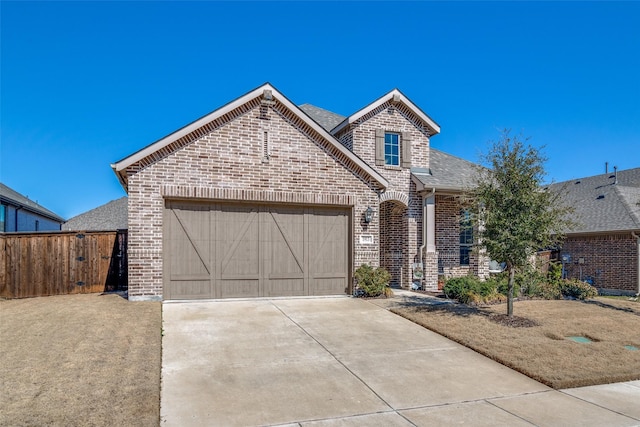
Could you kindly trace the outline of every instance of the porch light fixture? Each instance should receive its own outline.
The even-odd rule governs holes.
[[[366,211],[364,213],[364,222],[368,224],[369,223],[371,222],[374,216],[374,211],[371,207],[367,207]]]

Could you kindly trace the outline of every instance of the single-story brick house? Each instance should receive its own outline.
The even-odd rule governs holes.
[[[438,275],[488,274],[488,259],[470,251],[472,236],[461,215],[458,196],[472,182],[474,164],[430,148],[430,139],[440,132],[439,125],[396,88],[347,118],[308,104],[297,106],[268,82],[112,165],[128,196],[129,260],[129,298],[133,300],[184,299],[339,294],[352,292],[354,270],[363,263],[385,266],[391,273],[393,284],[407,287],[415,280],[428,289],[436,289]]]
[[[573,218],[577,225],[566,232],[566,236],[558,256],[563,263],[566,276],[587,281],[595,286],[601,293],[620,294],[640,294],[640,168],[618,171],[553,184],[551,188],[564,194],[566,203],[574,208]]]

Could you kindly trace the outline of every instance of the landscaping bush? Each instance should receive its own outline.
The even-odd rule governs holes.
[[[561,299],[562,297],[562,293],[559,284],[554,282],[542,282],[537,284],[531,295],[532,296],[548,300]]]
[[[389,272],[385,269],[381,267],[375,268],[372,267],[367,264],[362,264],[355,272],[355,277],[358,288],[363,291],[365,297],[376,297],[383,294],[387,295],[384,288],[389,284],[391,277]]]
[[[592,286],[585,282],[580,281],[576,279],[570,279],[572,280],[564,279],[560,285],[560,289],[562,293],[565,297],[569,297],[578,299],[582,300],[598,296],[598,292],[596,288]]]
[[[469,291],[478,293],[479,285],[479,280],[476,276],[466,276],[448,279],[445,283],[443,290],[444,293],[447,298],[454,299],[461,301],[466,298],[465,296]]]
[[[503,300],[496,291],[496,282],[491,280],[481,281],[477,276],[467,276],[449,279],[445,284],[443,290],[447,298],[455,299],[464,304],[478,304],[489,303]]]

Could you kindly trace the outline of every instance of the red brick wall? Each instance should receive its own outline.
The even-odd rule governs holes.
[[[562,246],[561,254],[569,254],[572,261],[564,266],[568,277],[581,279],[592,278],[594,286],[605,291],[631,293],[637,292],[638,280],[638,251],[636,239],[630,234],[590,236],[584,236],[580,237],[568,236]],[[580,263],[581,257],[585,263]]]

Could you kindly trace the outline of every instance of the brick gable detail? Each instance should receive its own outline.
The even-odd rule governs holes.
[[[160,299],[162,295],[163,220],[165,199],[180,198],[204,200],[228,200],[249,202],[352,206],[353,264],[355,268],[365,262],[375,266],[379,263],[378,219],[366,225],[361,216],[367,206],[378,206],[378,197],[374,183],[349,159],[322,141],[321,137],[282,110],[274,111],[279,105],[262,112],[259,103],[250,109],[215,127],[211,131],[192,140],[186,139],[171,149],[171,153],[159,153],[153,161],[138,162],[127,169],[129,200],[129,294],[132,299]],[[264,132],[268,132],[270,155],[268,161],[264,159]],[[362,234],[375,236],[372,244],[361,238]]]

